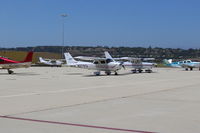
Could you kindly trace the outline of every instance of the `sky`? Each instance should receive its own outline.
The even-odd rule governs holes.
[[[142,47],[147,47],[180,48],[200,48],[200,0],[0,0],[0,47],[14,47],[50,45],[62,45],[62,19],[61,14],[65,13],[69,15],[65,19],[65,29],[64,27],[65,34],[64,38],[65,42],[64,46],[119,46]]]

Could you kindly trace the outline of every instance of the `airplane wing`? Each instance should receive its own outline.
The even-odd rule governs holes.
[[[155,58],[141,58],[127,57],[123,57],[119,58],[115,58],[113,59],[120,60],[139,60],[148,61],[155,60]]]
[[[61,60],[59,59],[54,59],[42,58],[46,61],[54,61],[54,62],[58,60]]]
[[[154,58],[141,58],[127,57],[122,57],[120,58],[114,58],[115,60],[128,61],[152,61],[156,59]]]
[[[73,57],[76,59],[89,61],[100,60],[106,60],[106,58],[95,57],[81,56],[76,56],[78,57]]]

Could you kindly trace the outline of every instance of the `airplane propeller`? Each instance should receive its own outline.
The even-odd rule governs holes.
[[[126,69],[124,65],[122,64],[125,62],[120,62],[120,64],[123,68],[125,70]]]
[[[123,64],[122,66],[125,71],[126,69],[124,65]]]

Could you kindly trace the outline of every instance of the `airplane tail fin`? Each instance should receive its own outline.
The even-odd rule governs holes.
[[[66,59],[66,63],[69,65],[76,63],[76,60],[72,57],[70,53],[64,53],[65,59]]]
[[[22,62],[32,62],[33,54],[32,50],[31,52],[28,53],[24,61]]]
[[[112,57],[108,52],[109,51],[106,51],[104,52],[106,59],[110,59],[114,61],[115,61]]]
[[[169,60],[165,59],[163,60],[164,64],[171,64],[172,63],[172,59],[167,59]]]
[[[46,62],[45,61],[42,57],[39,57],[39,61],[42,63]]]

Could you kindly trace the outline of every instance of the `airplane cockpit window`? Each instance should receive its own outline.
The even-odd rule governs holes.
[[[142,61],[138,60],[135,60],[135,63],[140,63]]]
[[[188,59],[187,63],[191,63],[190,59],[189,61]]]
[[[52,60],[51,63],[56,63],[56,61],[54,60]]]
[[[186,61],[182,62],[185,63],[186,63]]]
[[[0,59],[0,62],[4,62],[4,60]]]
[[[106,59],[106,63],[109,63],[114,61],[111,59]]]
[[[102,64],[105,64],[107,62],[103,60],[99,62]]]
[[[97,61],[92,62],[95,64],[99,64],[99,62]]]

